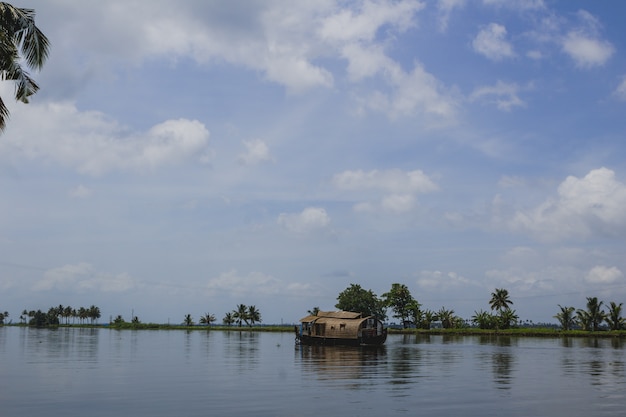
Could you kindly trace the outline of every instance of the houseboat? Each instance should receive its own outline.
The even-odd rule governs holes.
[[[300,326],[295,326],[296,337],[296,341],[302,344],[309,345],[338,345],[361,346],[371,346],[382,345],[385,341],[387,337],[387,330],[379,319],[373,316],[364,316],[360,313],[343,311],[326,312],[320,311],[315,315],[310,315],[300,319]]]

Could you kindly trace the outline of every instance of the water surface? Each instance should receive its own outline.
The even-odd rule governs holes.
[[[23,416],[297,416],[383,416],[406,415],[445,416],[619,416],[626,407],[625,342],[613,339],[582,339],[390,335],[385,346],[375,349],[296,346],[291,333],[160,330],[126,330],[63,328],[55,330],[2,327],[0,333],[0,415],[4,417]]]

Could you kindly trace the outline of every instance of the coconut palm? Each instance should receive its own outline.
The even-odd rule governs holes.
[[[618,304],[614,302],[610,302],[608,314],[606,316],[606,320],[609,325],[611,330],[621,330],[625,328],[626,322],[626,318],[621,317],[622,307],[623,303]]]
[[[247,306],[243,304],[238,304],[237,309],[233,311],[233,316],[235,320],[235,321],[238,325],[238,327],[241,327],[244,322],[248,325],[248,308]]]
[[[508,290],[502,288],[498,289],[498,287],[491,295],[490,306],[492,310],[496,310],[501,313],[502,311],[510,308],[513,303],[510,299],[509,295]]]
[[[201,316],[200,320],[200,324],[206,324],[204,325],[210,326],[210,324],[216,320],[215,316],[209,313],[205,313],[205,315]]]
[[[471,319],[472,322],[481,329],[494,329],[497,318],[490,313],[481,309],[481,310],[475,312]]]
[[[561,310],[558,314],[553,317],[558,320],[561,325],[562,329],[565,331],[571,330],[576,321],[574,313],[575,309],[574,307],[565,307],[558,305]]]
[[[247,313],[247,317],[249,324],[251,328],[255,323],[263,321],[261,319],[261,315],[258,309],[254,305],[250,305],[248,308]]]
[[[606,313],[602,309],[603,301],[598,301],[597,297],[587,297],[587,310],[578,310],[577,315],[584,330],[595,331],[599,330],[600,324],[604,321],[606,317]]]
[[[319,314],[320,309],[317,305],[310,310],[308,310],[308,314],[312,316],[317,316],[318,312]]]
[[[101,316],[101,312],[99,308],[100,307],[94,306],[96,305],[91,305],[88,310],[87,315],[90,318],[91,324],[97,323],[97,321]]]
[[[509,309],[511,308],[507,308],[502,310],[497,318],[497,320],[501,329],[508,329],[512,327],[516,326],[519,318],[515,310]]]
[[[437,312],[437,316],[441,322],[443,328],[447,328],[446,329],[454,327],[456,322],[456,318],[452,309],[448,310],[443,307],[441,307],[441,309]]]
[[[184,319],[184,324],[187,326],[193,326],[194,322],[192,317],[191,314],[187,314]]]
[[[40,70],[48,56],[49,42],[45,35],[34,25],[35,10],[15,7],[7,3],[0,2],[0,79],[13,81],[17,83],[15,91],[15,99],[27,104],[29,97],[38,91],[39,87],[22,66],[24,64],[29,68]],[[9,112],[4,102],[0,99],[0,131],[5,128]]]
[[[235,321],[234,314],[231,312],[227,312],[224,317],[222,321],[224,325],[231,326]]]

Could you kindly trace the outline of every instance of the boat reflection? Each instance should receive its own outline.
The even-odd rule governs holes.
[[[314,377],[318,380],[327,381],[341,381],[343,387],[358,388],[368,383],[366,382],[377,378],[386,373],[382,370],[387,367],[387,351],[385,346],[369,347],[325,346],[318,346],[296,345],[295,350],[296,360],[300,362],[303,373]]]

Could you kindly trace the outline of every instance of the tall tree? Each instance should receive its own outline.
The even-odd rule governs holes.
[[[491,295],[490,306],[492,310],[496,310],[501,313],[503,309],[504,310],[509,309],[513,303],[510,298],[508,290],[502,288],[498,289],[498,287]]]
[[[248,308],[247,306],[243,304],[239,304],[236,309],[236,310],[233,311],[233,316],[235,320],[235,321],[238,325],[238,327],[242,327],[242,325],[244,322],[248,325]]]
[[[318,312],[319,314],[320,309],[317,305],[310,310],[308,310],[308,314],[312,316],[317,316]]]
[[[187,326],[193,326],[194,322],[192,317],[191,314],[186,314],[184,320],[184,325]]]
[[[386,318],[385,309],[386,311],[385,303],[377,297],[375,293],[370,290],[366,290],[357,284],[350,284],[350,286],[339,294],[337,298],[338,302],[335,307],[341,310],[361,313],[365,316],[374,316],[382,320]]]
[[[231,312],[227,312],[224,317],[222,321],[224,325],[231,326],[235,321],[234,314]]]
[[[604,321],[606,317],[606,313],[602,309],[603,301],[598,301],[598,297],[587,297],[587,310],[578,310],[577,315],[581,323],[582,327],[586,330],[594,331],[598,331],[600,324]]]
[[[4,2],[0,2],[0,79],[14,81],[16,82],[15,99],[27,104],[29,97],[38,91],[39,87],[22,66],[24,63],[27,68],[38,70],[42,68],[47,58],[49,50],[49,42],[47,38],[34,23],[35,11],[31,9],[18,8]],[[10,112],[0,97],[0,131],[4,130]]]
[[[393,283],[389,292],[383,294],[382,298],[386,307],[390,307],[394,311],[393,317],[400,319],[404,328],[406,328],[409,323],[410,308],[415,301],[408,288],[405,284]]]
[[[216,320],[215,316],[209,313],[205,313],[200,319],[200,324],[204,324],[208,326],[210,326],[212,322],[213,322]]]
[[[562,328],[562,330],[566,331],[571,330],[575,322],[575,317],[574,312],[576,308],[572,307],[558,305],[561,311],[554,316],[559,322]]]
[[[621,316],[623,303],[618,304],[614,302],[610,302],[609,306],[609,310],[606,316],[606,320],[609,325],[611,330],[620,330],[624,329],[626,323],[626,319]]]
[[[247,316],[249,323],[248,323],[250,327],[256,323],[262,321],[260,311],[254,305],[250,305],[247,312]]]
[[[101,313],[100,308],[94,305],[91,305],[88,310],[87,315],[90,319],[92,324],[96,323],[101,316]]]

